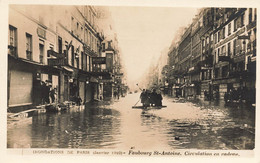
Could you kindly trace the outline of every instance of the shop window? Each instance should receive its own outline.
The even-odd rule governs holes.
[[[240,62],[239,61],[238,66],[237,68],[239,72],[243,71],[245,68],[245,62]]]
[[[90,67],[89,60],[89,56],[86,56],[87,69],[88,72]]]
[[[223,78],[228,77],[228,66],[223,66],[222,69],[222,76]]]
[[[27,33],[26,34],[26,57],[28,60],[32,60],[32,35],[31,35]]]

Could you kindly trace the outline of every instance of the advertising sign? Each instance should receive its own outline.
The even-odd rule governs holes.
[[[106,57],[92,57],[92,63],[95,64],[106,64]]]

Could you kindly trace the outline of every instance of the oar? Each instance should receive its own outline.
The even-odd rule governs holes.
[[[135,105],[134,106],[138,105],[137,104],[140,100],[140,98]]]
[[[139,87],[138,83],[136,84],[141,91],[143,90]]]

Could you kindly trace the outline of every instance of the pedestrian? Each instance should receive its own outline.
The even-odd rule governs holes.
[[[53,104],[55,102],[56,88],[52,88],[54,89],[51,89],[50,93],[51,101]]]
[[[42,89],[43,89],[43,100],[44,98],[43,102],[49,104],[50,102],[49,96],[50,90],[49,86],[48,86],[47,82],[48,81],[44,82]]]
[[[82,98],[81,100],[80,96],[77,96],[76,101],[76,105],[80,106],[82,102]]]
[[[140,96],[141,100],[141,102],[143,105],[143,107],[145,107],[149,106],[149,98],[147,90],[143,89],[143,90]]]
[[[158,104],[158,99],[159,101],[158,96],[155,89],[152,90],[154,91],[150,94],[151,102],[151,106],[153,106],[157,104]]]
[[[140,95],[141,102],[143,105],[144,107],[144,103],[147,97],[146,98],[147,94],[146,96],[146,91],[147,90],[143,89]]]
[[[116,92],[118,91],[114,91],[114,98],[117,98],[118,93]]]
[[[161,93],[159,93],[161,92],[157,93],[156,97],[157,96],[156,100],[157,98],[156,102],[156,106],[162,106],[162,98],[163,100]]]

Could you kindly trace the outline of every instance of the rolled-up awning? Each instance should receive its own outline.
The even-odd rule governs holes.
[[[62,66],[64,70],[71,72],[75,71],[73,69],[66,66]]]

